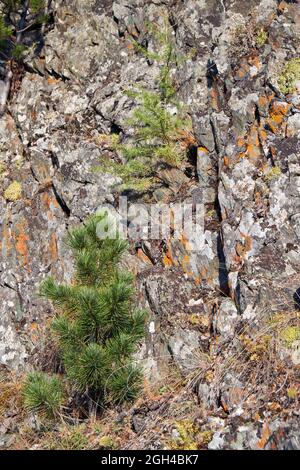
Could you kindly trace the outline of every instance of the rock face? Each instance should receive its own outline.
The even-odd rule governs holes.
[[[299,55],[299,2],[268,0],[194,0],[168,2],[132,0],[54,0],[54,27],[47,35],[39,57],[28,57],[20,89],[11,99],[9,110],[0,122],[1,240],[0,279],[0,365],[9,370],[22,370],[28,368],[41,340],[42,330],[52,312],[50,305],[39,298],[38,289],[41,280],[50,273],[60,280],[70,281],[72,274],[72,259],[62,239],[68,227],[80,222],[102,204],[114,202],[116,178],[97,172],[100,156],[110,156],[113,152],[106,139],[117,133],[130,141],[130,131],[126,120],[133,104],[123,91],[137,84],[153,88],[158,67],[133,50],[131,39],[152,48],[152,39],[147,27],[149,22],[161,23],[167,14],[173,29],[178,53],[190,57],[175,71],[181,100],[189,106],[196,142],[193,178],[183,174],[161,173],[162,187],[155,192],[154,199],[170,201],[177,194],[179,200],[205,203],[205,232],[198,249],[190,251],[189,244],[200,240],[166,239],[160,244],[141,244],[132,256],[131,265],[136,267],[141,303],[150,309],[149,335],[140,353],[150,377],[159,377],[170,360],[187,376],[199,368],[208,371],[207,355],[219,353],[228,342],[235,348],[240,329],[253,324],[254,329],[271,315],[296,310],[300,284],[300,160],[299,147],[300,119],[299,76],[292,93],[283,94],[279,83],[286,64]],[[199,385],[198,395],[201,403],[210,410],[222,409],[229,415],[241,407],[245,400],[244,394],[236,391],[246,387],[241,377],[223,376],[217,384],[208,380]],[[256,448],[257,428],[247,427],[236,430],[236,441],[229,443],[230,427],[216,432],[209,448]],[[300,448],[293,420],[290,426],[277,422],[271,425],[270,437],[261,447]],[[6,191],[13,182],[19,183],[18,190],[8,197]],[[287,441],[278,438],[283,426]]]

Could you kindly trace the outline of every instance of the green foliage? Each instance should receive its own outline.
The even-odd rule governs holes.
[[[16,44],[12,51],[12,57],[17,60],[20,60],[23,56],[27,49],[27,47],[25,45],[21,44]]]
[[[179,165],[183,157],[180,147],[178,144],[180,130],[183,129],[184,124],[183,120],[178,117],[177,113],[173,115],[168,107],[173,99],[173,95],[167,81],[165,82],[160,82],[161,92],[153,92],[142,89],[138,91],[126,93],[136,100],[137,105],[132,116],[127,123],[135,129],[134,139],[135,141],[135,146],[122,146],[123,156],[129,161],[134,158],[141,158],[144,163],[148,158],[152,163],[160,161],[175,165]]]
[[[12,35],[13,31],[13,30],[12,26],[7,26],[5,23],[3,18],[1,16],[0,18],[0,41],[2,41],[8,38]]]
[[[2,59],[9,60],[13,59],[17,61],[23,58],[24,52],[28,49],[25,45],[26,32],[30,30],[35,25],[37,29],[44,23],[48,21],[49,17],[45,12],[46,8],[46,0],[30,0],[26,14],[24,14],[26,2],[22,0],[2,0],[0,3],[0,55]]]
[[[62,406],[64,399],[64,393],[62,384],[60,380],[57,376],[52,376],[39,372],[35,372],[28,374],[23,387],[24,405],[30,411],[37,412],[49,418],[56,416]]]
[[[100,162],[101,166],[97,166],[96,171],[103,173],[108,173],[113,175],[122,179],[122,185],[118,188],[124,190],[128,189],[132,189],[140,192],[147,191],[153,184],[154,179],[152,175],[152,169],[147,165],[140,160],[136,159],[132,159],[125,164],[124,165],[115,161],[105,158],[101,158]]]
[[[178,144],[180,131],[184,128],[185,124],[183,117],[183,110],[180,104],[176,98],[177,91],[174,85],[171,73],[177,66],[180,60],[175,51],[171,30],[167,23],[165,19],[165,25],[162,31],[151,29],[156,40],[157,52],[150,52],[136,43],[134,43],[137,50],[157,63],[160,69],[159,75],[156,80],[156,91],[150,91],[144,88],[127,91],[127,95],[133,99],[137,105],[128,121],[129,125],[134,128],[134,146],[122,146],[123,156],[129,161],[134,158],[140,158],[144,161],[149,158],[151,163],[158,161],[163,161],[175,165],[179,165],[184,156]]]
[[[29,2],[29,6],[30,10],[34,13],[37,13],[44,9],[46,5],[46,1],[44,0],[30,0]]]
[[[116,148],[124,157],[125,163],[110,163],[113,175],[120,176],[123,180],[123,188],[130,188],[143,191],[153,184],[157,163],[165,163],[180,167],[186,156],[186,148],[182,143],[182,135],[189,124],[183,106],[179,103],[172,73],[183,59],[176,54],[171,30],[166,20],[161,32],[158,28],[148,27],[154,36],[156,48],[154,52],[148,50],[134,42],[136,50],[155,62],[159,68],[159,73],[156,79],[155,89],[151,91],[142,87],[125,91],[126,95],[133,99],[136,105],[127,123],[133,130],[133,144],[128,145],[116,144]],[[109,170],[109,164],[105,164],[102,171]]]
[[[68,233],[67,242],[73,252],[75,260],[75,275],[73,285],[59,285],[51,278],[46,279],[41,286],[41,294],[52,301],[59,311],[53,322],[53,329],[58,342],[67,375],[79,392],[88,392],[99,402],[111,401],[118,402],[131,400],[136,396],[141,378],[141,370],[132,365],[132,355],[135,351],[139,340],[144,336],[145,312],[133,309],[134,291],[132,274],[118,270],[118,262],[127,249],[127,243],[116,234],[116,239],[107,238],[101,239],[96,235],[100,225],[104,228],[109,228],[110,223],[107,213],[89,218],[84,225],[73,229]]]

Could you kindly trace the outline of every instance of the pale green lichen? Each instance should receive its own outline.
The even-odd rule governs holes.
[[[293,400],[297,398],[298,392],[296,388],[292,387],[291,387],[287,389],[287,394],[288,398],[293,399]]]
[[[188,419],[176,422],[176,428],[179,436],[176,440],[174,448],[178,449],[193,450],[197,450],[198,445],[195,439],[195,435],[197,430],[193,421]]]
[[[114,442],[111,437],[107,436],[104,436],[100,438],[99,443],[100,447],[107,449],[113,449],[114,447]]]
[[[289,60],[283,70],[281,74],[278,78],[278,83],[280,91],[284,94],[293,93],[294,89],[295,91],[296,82],[300,80],[300,57]]]
[[[264,177],[264,178],[266,181],[270,181],[277,178],[281,175],[282,172],[280,168],[281,167],[275,166],[274,167],[270,169],[270,170]]]
[[[261,47],[267,42],[268,36],[267,32],[263,29],[257,30],[255,40],[257,47]]]
[[[16,181],[13,181],[4,192],[4,198],[9,201],[14,202],[20,199],[21,197],[22,191],[22,187],[20,183]]]
[[[291,347],[294,342],[300,339],[300,327],[298,326],[288,326],[281,331],[281,337],[282,339],[285,343],[287,347]]]

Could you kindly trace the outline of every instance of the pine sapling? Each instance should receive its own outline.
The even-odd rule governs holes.
[[[176,54],[171,30],[166,21],[162,32],[152,28],[157,50],[152,52],[134,42],[136,50],[157,64],[159,68],[159,73],[157,77],[154,91],[141,87],[125,92],[135,103],[135,107],[127,123],[133,130],[133,143],[127,145],[115,142],[114,148],[126,161],[114,162],[102,159],[100,171],[105,172],[110,172],[123,179],[123,189],[147,190],[155,180],[156,169],[158,163],[165,163],[175,166],[181,166],[186,157],[186,147],[184,143],[184,136],[189,132],[190,122],[186,115],[186,111],[177,98],[177,92],[171,72],[176,69],[178,65],[183,59]]]
[[[86,393],[99,403],[105,403],[109,401],[119,402],[133,399],[137,393],[142,376],[140,368],[133,364],[133,355],[140,340],[144,335],[145,312],[134,309],[134,295],[133,276],[129,273],[120,270],[118,264],[122,256],[127,250],[127,243],[117,235],[114,239],[98,237],[97,232],[99,225],[105,226],[107,214],[90,217],[82,226],[73,229],[68,233],[67,242],[73,253],[75,265],[74,281],[71,285],[59,284],[51,277],[45,280],[41,287],[41,294],[52,301],[58,312],[52,325],[58,344],[68,379],[74,384],[76,390],[81,393]]]

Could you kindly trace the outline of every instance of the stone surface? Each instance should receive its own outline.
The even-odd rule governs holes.
[[[179,65],[176,74],[180,100],[189,107],[197,149],[190,165],[194,176],[176,169],[159,171],[161,186],[154,191],[153,199],[160,202],[204,203],[204,233],[200,236],[183,233],[179,239],[169,236],[157,243],[138,241],[125,263],[137,274],[138,302],[150,310],[147,338],[138,355],[150,378],[161,378],[167,366],[172,364],[187,376],[192,372],[201,379],[196,387],[199,401],[208,413],[225,413],[226,427],[214,433],[208,448],[300,448],[295,419],[271,419],[268,430],[265,423],[252,423],[250,414],[243,409],[247,384],[245,378],[231,370],[226,375],[210,365],[229,358],[244,351],[242,347],[235,349],[244,327],[254,332],[275,313],[288,314],[298,308],[296,292],[299,288],[300,234],[299,93],[284,95],[280,90],[280,77],[287,61],[299,55],[299,2],[278,2],[274,0],[250,0],[169,2],[133,0],[100,1],[92,0],[54,0],[54,25],[47,35],[39,57],[28,57],[20,89],[12,98],[8,113],[0,120],[0,208],[1,220],[0,296],[0,366],[11,371],[29,369],[41,341],[41,331],[54,311],[38,294],[39,283],[49,273],[66,282],[72,280],[72,258],[63,241],[67,229],[95,211],[101,204],[114,203],[116,178],[96,171],[101,156],[115,156],[107,141],[115,133],[129,143],[133,132],[126,122],[134,104],[123,92],[139,84],[154,89],[158,67],[133,49],[132,39],[152,49],[153,41],[147,25],[154,22],[162,26],[164,16],[168,15],[173,29],[177,52],[188,59]],[[21,183],[21,197],[11,201],[4,193],[13,181]],[[296,343],[290,360],[282,348],[282,360],[299,363],[299,347]],[[247,422],[241,424],[228,422],[240,416]],[[257,351],[248,354],[255,365]],[[267,33],[264,41],[257,34],[262,30]]]

